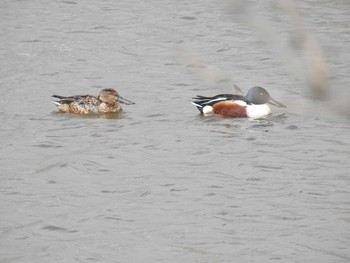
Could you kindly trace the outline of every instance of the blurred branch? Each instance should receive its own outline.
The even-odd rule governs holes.
[[[216,86],[228,87],[227,86],[229,85],[227,84],[232,85],[232,80],[227,76],[218,68],[212,65],[207,64],[194,54],[182,49],[183,50],[178,50],[178,56],[180,61],[187,67],[191,68],[191,69],[199,78],[203,80],[207,83],[211,83]]]
[[[298,78],[303,78],[310,89],[314,97],[318,99],[325,99],[329,97],[330,93],[330,78],[329,73],[322,50],[317,42],[303,24],[302,19],[295,6],[293,1],[288,0],[280,1],[274,1],[272,6],[283,12],[288,17],[290,22],[288,26],[291,28],[290,36],[291,41],[294,45],[294,50],[288,42],[282,41],[282,39],[272,23],[261,16],[258,12],[254,12],[253,7],[249,2],[241,0],[232,0],[228,2],[230,12],[233,18],[237,18],[255,31],[257,35],[267,43],[291,72]]]

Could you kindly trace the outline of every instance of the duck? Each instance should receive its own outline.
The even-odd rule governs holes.
[[[111,88],[106,88],[101,91],[98,96],[88,95],[60,96],[62,95],[52,95],[53,99],[54,98],[58,100],[51,100],[57,107],[59,112],[67,113],[82,114],[88,114],[92,113],[94,114],[113,113],[117,113],[122,111],[121,103],[128,105],[136,104],[128,99],[121,97],[116,90]]]
[[[249,90],[245,96],[243,96],[241,90],[236,86],[234,86],[238,94],[221,94],[210,97],[206,96],[197,95],[196,97],[193,97],[191,103],[196,106],[200,113],[204,115],[204,116],[213,115],[230,118],[246,118],[257,119],[265,117],[271,114],[271,109],[269,105],[272,105],[277,107],[286,108],[286,106],[271,97],[267,90],[259,86],[255,86],[249,89]]]

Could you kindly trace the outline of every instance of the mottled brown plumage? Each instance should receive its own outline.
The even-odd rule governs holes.
[[[90,95],[82,95],[68,96],[68,97],[57,95],[51,96],[60,100],[51,101],[58,106],[58,110],[65,113],[86,114],[93,113],[97,114],[102,113],[114,113],[122,111],[121,103],[128,105],[135,103],[122,97],[118,94],[116,90],[112,89],[103,89],[100,93],[98,97]]]

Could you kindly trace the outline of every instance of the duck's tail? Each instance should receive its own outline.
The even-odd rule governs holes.
[[[62,102],[58,101],[51,100],[52,103],[58,106],[62,105],[61,104],[61,103]]]

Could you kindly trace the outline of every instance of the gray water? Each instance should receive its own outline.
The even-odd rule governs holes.
[[[288,18],[272,1],[250,1],[253,11],[240,18],[222,2],[210,0],[200,1],[77,1],[2,0],[0,4],[1,55],[0,74],[1,97],[0,102],[1,140],[0,163],[0,262],[350,262],[350,179],[349,62],[350,46],[349,29],[350,5],[348,1],[300,1],[296,3],[304,25],[323,51],[330,78],[330,99],[316,100],[303,73],[305,61],[293,55]],[[212,95],[232,92],[234,83],[246,91],[251,86],[260,85],[266,88],[274,98],[287,105],[286,109],[273,108],[273,115],[263,120],[227,119],[199,116],[197,109],[188,102],[195,95]],[[96,94],[106,87],[116,88],[122,96],[134,101],[135,105],[125,106],[122,114],[115,116],[81,116],[57,113],[54,105],[50,103],[50,95]],[[289,48],[290,53],[276,51],[276,47]],[[259,23],[250,23],[253,18]]]

